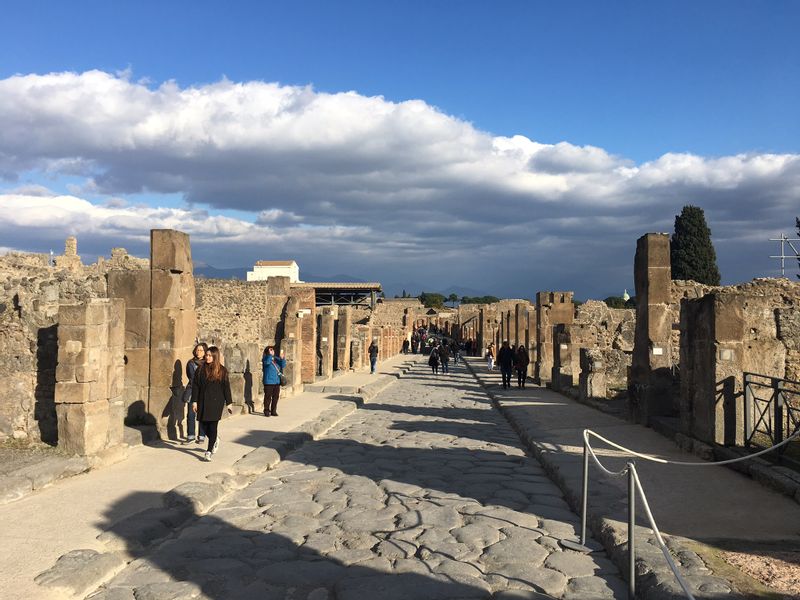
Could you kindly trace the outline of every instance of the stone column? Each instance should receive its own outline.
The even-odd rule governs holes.
[[[553,361],[553,326],[560,324],[572,324],[574,316],[573,292],[538,292],[536,298],[536,329],[537,335],[536,344],[537,352],[534,376],[538,383],[543,384],[549,382],[552,373]]]
[[[318,324],[319,356],[321,356],[321,375],[326,378],[333,377],[334,359],[333,352],[336,342],[334,335],[335,322],[337,315],[337,307],[333,306],[331,307],[323,307],[319,316],[319,320]]]
[[[579,378],[579,398],[584,401],[591,398],[604,399],[607,397],[607,385],[605,367],[600,351],[596,349],[580,348],[580,368],[581,370]]]
[[[571,326],[564,324],[559,324],[554,326],[553,337],[553,364],[551,374],[551,385],[554,390],[559,391],[568,389],[574,384],[573,375]]]
[[[66,452],[81,455],[97,455],[108,448],[121,445],[123,440],[124,401],[122,397],[124,381],[124,303],[117,299],[93,299],[86,304],[60,305],[58,317],[59,348],[56,375],[55,401],[58,426],[58,446]]]
[[[638,238],[634,267],[634,275],[636,290],[636,321],[629,393],[629,410],[635,421],[647,425],[651,417],[671,414],[672,410],[672,381],[671,318],[669,308],[671,288],[670,246],[669,235],[650,233]]]
[[[178,439],[178,423],[182,421],[184,408],[180,397],[186,384],[185,370],[186,362],[191,359],[192,351],[197,335],[197,319],[195,309],[195,289],[192,268],[191,251],[188,234],[174,230],[151,230],[150,374],[148,408],[148,416],[157,426],[162,435],[166,434],[171,439]]]
[[[65,242],[65,250],[63,255],[56,258],[56,266],[73,271],[79,270],[83,265],[80,257],[77,253],[77,239],[73,236],[69,236]]]
[[[351,307],[340,307],[338,315],[337,348],[337,360],[336,369],[340,371],[348,371],[351,367],[351,353],[352,333],[352,311]]]
[[[515,349],[521,345],[525,345],[525,333],[527,317],[527,309],[525,305],[520,303],[515,304],[514,317],[514,339]]]
[[[287,363],[284,373],[292,392],[299,391],[304,383],[304,362],[306,358],[303,336],[305,320],[314,318],[307,314],[300,306],[300,302],[298,296],[290,296],[286,304],[284,324],[284,336],[279,347],[284,351]]]
[[[486,309],[482,307],[479,310],[477,337],[478,356],[483,356],[487,345],[488,329],[488,324],[486,321]]]
[[[302,342],[301,350],[302,354],[302,383],[314,383],[318,371],[317,356],[317,312],[315,298],[315,290],[311,288],[291,288],[291,296],[298,300],[298,310],[304,314],[301,320],[302,332],[301,338]]]

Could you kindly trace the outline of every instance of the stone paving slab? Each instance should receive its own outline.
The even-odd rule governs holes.
[[[745,549],[755,542],[774,544],[778,547],[800,547],[800,532],[787,524],[800,522],[800,512],[796,503],[730,470],[716,467],[688,468],[651,463],[636,459],[636,466],[655,517],[663,533],[670,534],[668,542],[686,578],[693,583],[698,598],[740,597],[732,589],[732,584],[714,576],[704,561],[681,542],[682,537],[729,548],[738,546]],[[516,387],[503,391],[498,373],[487,373],[481,360],[468,360],[474,375],[557,483],[572,507],[580,506],[583,428],[589,428],[623,445],[667,459],[698,462],[698,457],[681,450],[675,443],[652,430],[595,410],[547,389],[529,384],[524,390]],[[624,478],[611,479],[603,475],[592,465],[590,473],[589,523],[617,564],[623,569],[627,559],[627,484]],[[645,523],[642,507],[637,512],[637,584],[644,598],[684,597]],[[598,456],[610,469],[621,470],[630,458],[597,442]]]
[[[587,557],[560,548],[557,537],[576,534],[577,517],[568,510],[556,485],[549,483],[542,465],[527,454],[515,432],[462,366],[449,375],[433,377],[423,362],[315,439],[286,454],[274,468],[257,475],[248,486],[228,494],[209,512],[192,520],[166,540],[141,551],[135,539],[128,551],[133,561],[91,596],[92,600],[194,598],[368,599],[373,598],[461,598],[623,598],[625,586],[611,561],[600,552]]]

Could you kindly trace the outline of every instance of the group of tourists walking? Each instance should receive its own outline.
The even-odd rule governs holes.
[[[487,363],[487,368],[490,372],[494,370],[495,360],[501,372],[503,390],[511,387],[511,379],[513,371],[516,370],[518,387],[524,388],[527,378],[528,367],[530,362],[529,354],[524,345],[520,345],[516,351],[510,346],[508,341],[504,341],[496,357],[493,342],[488,345],[485,356]]]
[[[186,438],[183,443],[194,443],[202,444],[207,437],[208,443],[204,458],[207,462],[218,451],[220,440],[218,432],[219,424],[225,410],[232,415],[232,398],[229,374],[222,362],[219,348],[198,342],[193,349],[193,356],[186,366],[188,384],[184,389],[183,400],[186,404]],[[278,416],[277,409],[281,385],[286,382],[283,373],[286,363],[283,351],[277,357],[274,345],[264,348],[262,359],[264,394],[264,416]]]
[[[451,358],[453,359],[454,365],[458,365],[458,361],[461,357],[461,348],[455,341],[449,342],[444,340],[440,341],[435,341],[432,346],[429,357],[428,362],[433,374],[438,374],[440,367],[443,374],[450,372],[449,367]]]

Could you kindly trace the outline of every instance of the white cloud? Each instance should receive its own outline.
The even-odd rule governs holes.
[[[648,230],[669,230],[682,204],[693,203],[704,206],[716,239],[753,244],[753,222],[764,230],[790,230],[800,189],[800,155],[751,154],[710,158],[673,152],[641,166],[598,147],[540,143],[522,136],[496,137],[419,100],[393,102],[352,92],[329,94],[306,88],[254,81],[241,83],[224,80],[212,84],[182,88],[172,81],[155,87],[126,73],[89,72],[15,76],[0,81],[0,173],[11,179],[36,170],[50,177],[69,176],[71,196],[54,196],[46,189],[17,188],[0,195],[0,235],[16,239],[31,232],[78,233],[99,243],[117,236],[140,244],[150,227],[176,227],[190,232],[198,248],[214,248],[227,263],[247,264],[260,253],[291,249],[319,262],[351,260],[401,272],[427,271],[454,276],[479,269],[498,280],[507,275],[491,261],[523,262],[526,277],[550,285],[553,268],[586,281],[585,268],[593,269],[602,283],[604,264],[621,259],[622,248],[633,248],[634,238]],[[185,209],[125,204],[125,194],[182,194],[188,204]],[[567,259],[565,250],[573,245],[596,250],[582,262]],[[440,265],[435,256],[461,256],[466,266]],[[760,267],[754,262],[748,268],[756,275]],[[79,197],[99,198],[94,204]],[[420,265],[420,256],[433,257]],[[729,272],[744,270],[738,263]]]

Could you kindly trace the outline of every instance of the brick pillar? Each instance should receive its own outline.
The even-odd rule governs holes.
[[[669,308],[671,289],[670,244],[668,235],[651,233],[638,238],[634,267],[634,275],[636,290],[636,319],[631,374],[629,385],[629,407],[631,415],[637,422],[647,425],[653,416],[667,415],[672,412],[671,390],[672,382],[671,318]]]
[[[303,312],[300,322],[302,327],[301,338],[301,355],[302,383],[314,383],[318,371],[317,356],[317,312],[315,298],[315,290],[311,288],[293,288],[290,293],[297,301],[297,312]]]
[[[513,323],[514,321],[514,340],[515,348],[517,348],[521,345],[525,345],[525,333],[527,317],[527,309],[525,305],[518,302],[515,306]]]
[[[174,230],[151,230],[150,347],[150,374],[147,419],[156,424],[160,432],[172,439],[178,439],[178,424],[182,419],[185,408],[180,398],[185,384],[185,364],[191,359],[193,346],[197,335],[197,319],[195,309],[195,290],[192,269],[191,249],[188,234]]]
[[[551,385],[554,390],[559,391],[567,389],[574,384],[573,377],[574,371],[572,361],[572,349],[571,326],[563,324],[554,325],[553,340],[553,364],[551,374]]]
[[[284,323],[284,335],[279,347],[284,351],[287,364],[284,372],[292,391],[299,391],[304,383],[303,379],[305,354],[303,336],[305,320],[315,318],[306,313],[300,306],[300,302],[298,296],[290,296],[286,305]]]
[[[59,344],[55,394],[59,447],[70,454],[95,455],[110,447],[121,445],[123,438],[124,403],[122,398],[124,377],[124,303],[118,299],[94,299],[85,304],[63,305],[59,308],[58,327]]]

